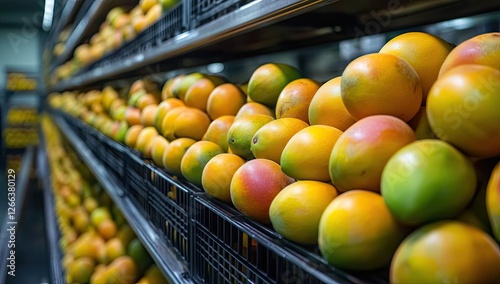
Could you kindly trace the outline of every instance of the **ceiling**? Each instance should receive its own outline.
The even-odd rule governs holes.
[[[5,26],[24,26],[27,22],[32,23],[37,27],[41,27],[41,22],[43,17],[45,2],[45,0],[0,0],[0,27]],[[67,1],[65,0],[53,0],[56,2]]]

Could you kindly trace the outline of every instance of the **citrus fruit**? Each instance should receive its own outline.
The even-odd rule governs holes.
[[[253,136],[262,126],[269,122],[273,120],[273,118],[267,115],[257,114],[251,114],[253,115],[248,115],[234,121],[227,133],[228,145],[232,152],[233,153],[247,160],[253,158],[252,150],[250,149]]]
[[[214,197],[227,203],[231,203],[230,186],[232,178],[237,169],[242,166],[245,162],[242,158],[236,155],[227,153],[223,153],[212,158],[205,166],[202,173],[202,186],[206,193],[213,197]]]
[[[165,148],[162,160],[164,166],[166,170],[176,176],[182,176],[181,167],[181,161],[183,157],[186,152],[196,141],[196,140],[188,138],[179,138],[170,142]]]
[[[308,124],[300,119],[287,117],[289,118],[281,118],[269,122],[260,128],[253,136],[250,149],[256,158],[263,158],[272,160],[280,164],[280,161],[282,152],[289,140],[299,131],[309,126]]]
[[[388,41],[380,50],[379,53],[395,55],[403,59],[412,66],[420,78],[422,85],[423,103],[425,104],[427,95],[432,85],[437,79],[441,66],[454,46],[437,36],[422,32],[409,32],[397,36]]]
[[[342,100],[340,86],[341,76],[331,79],[322,85],[320,87],[316,92],[310,103],[308,111],[308,117],[310,125],[318,125],[316,124],[331,126],[343,131],[355,123],[355,121],[347,110]]]
[[[331,184],[315,181],[297,181],[287,186],[276,196],[271,204],[269,211],[270,219],[273,227],[279,234],[292,241],[302,244],[310,245],[317,244],[318,240],[318,228],[320,219],[323,212],[330,203],[337,195],[337,191]]]
[[[246,103],[246,95],[235,85],[231,83],[226,83],[216,87],[210,94],[208,99],[207,106],[207,112],[212,120],[224,115],[236,115],[241,107]]]
[[[355,270],[368,270],[381,268],[389,264],[394,253],[407,234],[408,230],[400,225],[391,214],[380,195],[373,192],[361,190],[353,190],[337,196],[327,207],[322,214],[319,225],[319,234],[318,243],[322,256],[332,265],[339,268]]]
[[[208,141],[198,141],[191,146],[186,152],[182,158],[181,163],[181,171],[183,176],[189,181],[196,185],[201,186],[202,174],[204,168],[208,161],[217,155],[224,152],[218,145],[212,142]]]
[[[399,118],[405,121],[409,121],[417,112],[422,102],[422,89],[420,79],[414,69],[404,60],[394,55],[377,53],[364,55],[352,61],[345,69],[342,75],[341,84],[341,94],[343,103],[350,114],[354,119],[359,120],[365,117],[373,115],[391,115]]]
[[[269,208],[273,200],[280,191],[294,180],[281,171],[279,164],[267,159],[255,159],[247,162],[243,165],[235,172],[231,181],[230,189],[231,199],[235,207],[246,216],[261,223],[270,223]]]
[[[476,228],[457,221],[441,221],[426,225],[418,229],[407,237],[397,250],[392,261],[390,271],[390,283],[496,283],[500,277],[500,249],[491,237],[482,231]]]
[[[222,116],[212,121],[202,139],[213,142],[217,144],[227,153],[228,149],[227,134],[230,128],[234,121],[235,117],[227,115],[228,116]]]
[[[276,118],[283,118],[288,117],[300,119],[309,124],[308,113],[309,106],[313,97],[320,86],[320,83],[308,78],[300,78],[288,83],[281,92],[278,98],[276,106]]]
[[[357,122],[349,128],[342,134],[333,148],[330,155],[329,168],[330,177],[333,183],[339,191],[345,191],[355,189],[361,189],[375,191],[380,191],[380,181],[382,172],[389,158],[398,150],[416,139],[414,133],[410,127],[401,120],[395,117],[386,115],[377,115],[364,118]]]
[[[457,66],[467,64],[476,64],[489,66],[496,69],[500,69],[500,32],[494,32],[492,33],[487,33],[476,36],[461,43],[452,50],[443,63],[439,72],[439,78],[447,72]]]
[[[500,113],[498,109],[500,102],[500,70],[488,66],[476,65],[461,65],[450,70],[438,79],[429,92],[427,103],[427,111],[429,123],[433,131],[439,138],[452,144],[469,155],[480,158],[486,158],[500,155]]]
[[[312,180],[329,182],[330,178],[328,166],[329,162],[329,156],[337,140],[343,132],[334,127],[322,125],[309,126],[299,131],[290,138],[283,150],[281,155],[280,164],[284,173],[297,180]]]
[[[419,140],[402,148],[391,157],[383,171],[381,183],[381,192],[387,205],[396,218],[402,223],[410,225],[418,225],[436,220],[455,217],[464,209],[474,196],[476,185],[476,174],[471,162],[462,154],[448,143],[440,140]]]
[[[301,77],[300,72],[295,68],[289,65],[281,63],[267,63],[257,68],[252,74],[248,83],[248,96],[254,101],[265,105],[271,108],[275,107],[279,96],[284,87],[290,82]]]

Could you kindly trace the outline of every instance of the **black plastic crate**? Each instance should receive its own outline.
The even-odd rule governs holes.
[[[131,153],[125,156],[126,162],[124,182],[126,194],[132,201],[136,206],[139,211],[146,217],[148,216],[149,208],[149,194],[152,188],[150,181],[151,174],[151,170],[144,161]]]
[[[123,179],[125,172],[125,155],[123,146],[109,137],[103,135],[103,145],[105,149],[103,158],[102,162],[114,173],[117,178]]]
[[[177,204],[182,195],[188,195],[180,188],[176,189],[174,185],[168,183],[164,186],[169,188],[170,192],[178,192],[177,197],[173,196],[168,197],[159,191],[156,187],[151,190],[149,197],[149,219],[164,239],[182,258],[186,264],[189,263],[189,251],[188,236],[189,220],[187,210]]]
[[[191,1],[190,14],[191,23],[190,24],[191,28],[195,28],[201,26],[229,13],[255,0],[186,0]]]
[[[267,232],[266,226],[256,226],[232,207],[222,205],[204,194],[193,197],[191,240],[193,242],[191,271],[194,281],[198,283],[353,283],[387,283],[385,281],[373,276],[371,272],[363,274],[356,275],[331,267],[321,258],[317,252],[296,246],[296,249],[292,249],[295,245],[283,239],[273,232]]]

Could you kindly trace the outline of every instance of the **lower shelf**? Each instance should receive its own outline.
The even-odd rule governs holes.
[[[131,224],[145,242],[157,262],[173,282],[222,283],[388,283],[388,271],[384,270],[366,273],[348,272],[332,267],[320,256],[316,247],[309,248],[296,245],[280,236],[269,227],[257,223],[245,217],[233,207],[212,198],[199,188],[180,178],[172,176],[148,160],[144,160],[129,148],[109,138],[77,119],[56,111],[55,119],[60,128],[122,210]],[[111,171],[109,161],[98,161],[109,156],[109,151],[120,160],[112,165],[123,165],[123,169],[116,168]],[[94,142],[92,149],[98,156],[92,153],[84,141]]]

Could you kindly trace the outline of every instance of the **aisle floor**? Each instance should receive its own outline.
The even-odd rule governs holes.
[[[38,186],[36,180],[32,180],[27,188],[26,197],[18,225],[16,244],[16,273],[15,277],[9,276],[6,277],[6,284],[38,284],[50,282],[49,269],[49,254],[47,248],[47,244],[43,196],[43,192]]]

